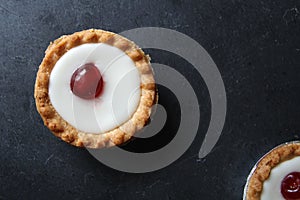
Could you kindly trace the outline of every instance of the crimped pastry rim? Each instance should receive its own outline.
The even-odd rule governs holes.
[[[37,109],[43,120],[45,125],[49,128],[52,133],[66,142],[79,147],[98,148],[119,145],[129,140],[134,134],[134,133],[143,128],[150,116],[152,105],[156,103],[156,88],[152,68],[150,62],[150,57],[143,52],[140,48],[131,41],[115,33],[97,29],[90,29],[62,36],[49,45],[46,51],[43,60],[40,65],[38,70],[35,84],[34,95]],[[52,70],[59,58],[72,48],[87,43],[105,43],[117,47],[126,53],[132,60],[139,71],[141,83],[141,93],[139,105],[130,119],[118,127],[102,134],[86,133],[78,130],[63,119],[57,112],[51,103],[48,93],[48,89],[50,76]]]
[[[255,188],[251,185],[253,185],[255,180],[258,180],[262,186],[263,186],[264,181],[268,179],[270,174],[271,170],[281,163],[287,160],[300,156],[300,143],[299,139],[295,141],[285,142],[285,143],[278,145],[270,150],[259,159],[253,167],[250,172],[247,178],[247,181],[244,188],[243,195],[243,200],[259,200],[263,188],[260,189],[262,190],[255,190]],[[272,159],[272,161],[274,161],[274,157],[279,154],[285,151],[288,148],[291,152],[283,155],[279,155],[280,159],[280,161],[273,166],[268,170],[268,176],[263,179],[264,180],[259,180],[260,179],[256,176],[260,176],[262,174],[256,173],[258,169],[262,163],[268,161],[266,160]],[[251,195],[254,193],[258,195],[255,196]],[[296,148],[296,149],[293,149],[293,147]],[[299,152],[296,152],[297,149]]]

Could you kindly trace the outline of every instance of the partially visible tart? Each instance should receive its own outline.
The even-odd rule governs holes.
[[[261,158],[254,167],[251,172],[248,178],[244,191],[244,200],[300,200],[300,142],[290,142],[279,146],[273,149]]]
[[[134,134],[137,131],[144,127],[150,116],[152,105],[156,103],[157,98],[156,91],[156,87],[150,61],[150,57],[143,52],[140,48],[131,41],[117,34],[102,30],[90,29],[63,36],[51,43],[45,52],[45,56],[39,67],[36,79],[34,96],[36,101],[36,106],[45,124],[56,136],[69,143],[76,146],[84,146],[90,148],[98,148],[119,145],[129,140]]]

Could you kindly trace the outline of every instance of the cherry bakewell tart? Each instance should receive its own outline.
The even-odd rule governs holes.
[[[244,190],[244,200],[300,200],[300,143],[297,141],[283,144],[273,149],[260,159],[251,172],[248,178],[247,183]]]
[[[36,106],[46,126],[58,137],[66,142],[79,147],[98,148],[119,145],[129,140],[136,132],[144,127],[148,121],[151,113],[151,108],[157,101],[156,87],[149,56],[145,54],[138,46],[131,41],[117,34],[106,31],[94,29],[90,29],[63,36],[51,43],[45,52],[45,56],[39,67],[36,79],[34,96],[36,101]]]

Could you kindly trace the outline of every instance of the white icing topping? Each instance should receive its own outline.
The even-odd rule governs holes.
[[[129,56],[119,49],[115,47],[102,43],[96,44],[84,44],[77,47],[73,48],[67,52],[58,60],[53,69],[50,76],[49,89],[49,96],[52,104],[62,118],[76,128],[81,131],[92,133],[102,133],[114,129],[130,119],[136,110],[140,99],[140,80],[139,73],[134,63]],[[101,94],[98,98],[90,100],[83,99],[73,94],[70,88],[70,82],[73,72],[79,67],[87,63],[94,63],[100,71],[104,82],[103,90]]]
[[[281,163],[271,170],[270,177],[265,181],[264,181],[262,194],[261,195],[261,200],[285,200],[281,193],[281,185],[282,181],[285,177],[287,175],[293,172],[299,172],[300,170],[300,157],[296,157],[292,159]]]

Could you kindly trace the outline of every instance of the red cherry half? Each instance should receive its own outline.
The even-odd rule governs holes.
[[[74,71],[73,75],[72,75],[70,83],[71,91],[77,96],[84,99],[93,99],[99,96],[100,95],[103,88],[103,82],[101,74],[97,67],[92,63],[88,63],[83,65]]]
[[[286,200],[300,200],[300,172],[293,172],[289,174],[282,180],[281,187],[281,192],[283,196]]]

